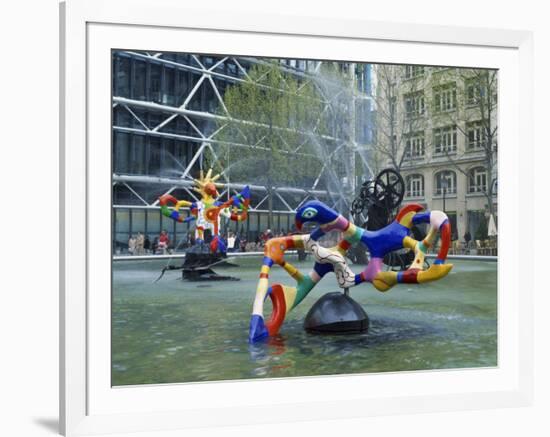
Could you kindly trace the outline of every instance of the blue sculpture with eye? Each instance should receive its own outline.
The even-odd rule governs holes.
[[[418,284],[440,279],[447,275],[453,266],[445,263],[450,244],[451,229],[449,220],[445,213],[440,211],[424,211],[424,206],[417,204],[408,204],[400,210],[392,223],[376,231],[370,231],[357,226],[336,211],[320,201],[315,200],[307,202],[298,209],[295,216],[295,223],[298,230],[302,229],[304,223],[311,222],[319,226],[309,235],[295,235],[270,239],[265,245],[264,256],[254,302],[248,340],[253,342],[278,333],[287,313],[297,306],[328,272],[334,272],[339,286],[344,289],[369,281],[378,290],[384,292],[399,283]],[[414,261],[407,270],[398,272],[383,270],[383,259],[386,254],[402,248],[413,250],[415,255]],[[370,254],[370,261],[361,273],[355,275],[348,266],[345,256],[350,247],[360,243],[365,244]],[[295,249],[303,249],[311,252],[316,261],[312,271],[308,274],[304,274],[284,259],[284,252]],[[274,264],[280,265],[296,282],[296,287],[279,284],[269,285],[269,271]],[[424,270],[424,258],[429,248],[435,244],[437,234],[440,235],[441,244],[435,261],[428,269]],[[340,232],[343,237],[335,247],[327,248],[320,245],[318,241],[322,236],[331,231]],[[412,225],[424,223],[430,228],[422,242],[410,237]],[[263,313],[263,304],[268,295],[273,303],[273,311],[270,319],[264,322]]]
[[[338,220],[337,219],[342,216],[337,212],[320,201],[315,200],[307,202],[297,210],[295,217],[295,223],[298,230],[302,229],[304,223],[309,222],[313,222],[322,226],[316,229],[311,236],[312,239],[317,240],[328,231],[336,228],[336,226],[323,230],[321,228],[326,225]]]

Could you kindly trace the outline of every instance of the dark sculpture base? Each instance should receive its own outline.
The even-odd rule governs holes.
[[[193,246],[186,251],[185,260],[182,266],[182,279],[190,281],[220,281],[224,280],[239,281],[240,279],[235,277],[224,275],[220,275],[214,272],[211,267],[215,265],[231,267],[236,267],[236,265],[225,261],[228,255],[220,253],[211,253],[208,244],[198,244]]]
[[[317,334],[342,334],[363,333],[368,331],[369,324],[369,320],[368,316],[360,304],[353,300],[349,295],[339,292],[332,292],[324,295],[313,305],[307,314],[304,321],[304,328],[307,332]]]

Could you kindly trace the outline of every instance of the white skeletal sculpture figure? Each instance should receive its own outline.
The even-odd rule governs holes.
[[[339,253],[322,246],[316,241],[308,237],[305,241],[307,249],[312,253],[316,260],[318,262],[322,264],[332,264],[334,268],[334,272],[336,276],[337,282],[340,288],[348,288],[355,285],[355,275],[349,267],[344,257]]]

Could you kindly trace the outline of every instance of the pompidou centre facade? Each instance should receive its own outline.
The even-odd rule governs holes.
[[[124,250],[130,236],[139,232],[152,239],[165,229],[175,243],[186,239],[193,225],[177,223],[162,216],[158,198],[167,192],[180,199],[196,200],[198,194],[193,191],[193,178],[211,164],[205,157],[216,160],[220,133],[230,116],[224,104],[224,95],[228,86],[252,80],[248,73],[253,66],[269,62],[260,58],[145,52],[120,50],[112,52],[112,118],[113,250],[117,253]],[[272,203],[271,231],[275,234],[292,230],[294,212],[307,200],[318,199],[343,211],[349,210],[349,204],[361,179],[372,176],[365,153],[372,138],[371,68],[369,64],[337,63],[338,68],[348,80],[344,84],[351,97],[343,136],[341,126],[322,138],[326,148],[325,163],[315,177],[307,177],[298,183],[277,185]],[[252,241],[268,227],[267,187],[243,177],[239,179],[224,173],[221,181],[225,187],[219,191],[221,197],[228,197],[250,185],[251,199],[248,220],[238,224],[227,224],[229,229]],[[323,61],[276,59],[278,68],[303,83],[321,81],[319,74]],[[332,111],[334,102],[326,98],[326,112]],[[234,147],[257,147],[262,145],[242,143]]]

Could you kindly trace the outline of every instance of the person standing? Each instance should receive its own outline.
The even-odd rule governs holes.
[[[464,235],[464,239],[466,243],[466,248],[469,248],[469,245],[472,238],[470,232],[469,233],[468,229]]]
[[[140,232],[139,231],[136,240],[136,254],[139,255],[143,255],[144,253],[144,246],[145,242],[144,235]]]
[[[161,251],[162,249],[162,254],[166,254],[168,250],[168,248],[170,241],[168,234],[166,230],[164,230],[160,233],[158,247]]]
[[[262,234],[258,234],[254,242],[255,244],[255,250],[259,250],[262,246],[263,239],[264,233],[260,233]]]
[[[128,245],[128,251],[130,255],[134,255],[136,247],[136,239],[131,235],[129,236]]]
[[[227,244],[228,252],[234,252],[235,250],[235,244],[236,240],[234,235],[231,231],[230,233],[229,231],[227,239]]]
[[[145,235],[144,246],[144,252],[148,254],[151,248],[151,244],[148,234],[146,237]]]
[[[242,252],[246,252],[246,248],[247,242],[246,236],[242,235],[244,236],[240,239],[240,251]]]

